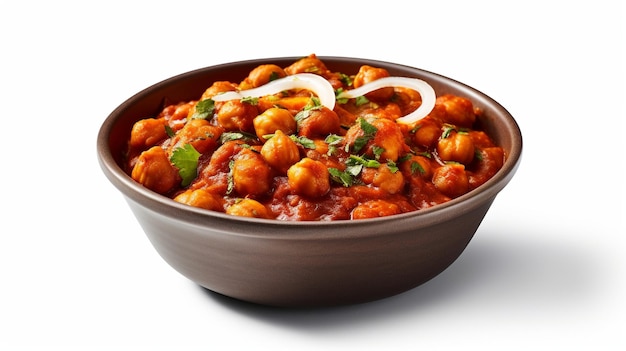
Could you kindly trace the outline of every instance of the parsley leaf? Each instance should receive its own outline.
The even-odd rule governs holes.
[[[170,160],[175,167],[179,169],[179,174],[182,178],[181,185],[184,187],[188,186],[197,176],[197,172],[198,160],[201,154],[190,144],[186,144],[182,147],[179,147],[173,150]]]

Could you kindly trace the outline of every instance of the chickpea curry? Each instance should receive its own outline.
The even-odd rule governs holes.
[[[478,121],[481,111],[467,98],[451,95],[436,96],[426,82],[391,76],[386,69],[364,65],[356,72],[332,72],[314,53],[285,67],[269,64],[257,66],[240,82],[214,81],[197,100],[180,102],[164,107],[158,115],[141,119],[132,128],[125,163],[126,170],[133,179],[147,188],[183,204],[239,216],[296,221],[320,221],[361,219],[393,215],[427,208],[443,203],[473,190],[491,178],[503,165],[505,153],[480,127]]]

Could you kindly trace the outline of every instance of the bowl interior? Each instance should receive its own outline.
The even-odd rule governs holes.
[[[127,196],[140,202],[149,197],[158,206],[164,206],[175,212],[177,216],[195,216],[199,213],[221,219],[232,220],[231,216],[193,208],[176,203],[170,199],[147,190],[133,181],[122,169],[124,151],[133,124],[139,119],[157,115],[166,104],[197,99],[214,81],[226,80],[236,82],[243,80],[252,69],[262,64],[271,63],[284,67],[294,62],[299,57],[281,57],[277,58],[258,59],[229,63],[203,68],[178,75],[155,84],[134,95],[113,111],[103,124],[98,137],[98,156],[102,167],[107,177]],[[452,207],[468,198],[477,196],[492,197],[508,183],[518,166],[521,157],[522,143],[521,133],[515,120],[505,108],[485,94],[467,85],[434,73],[403,65],[375,60],[341,57],[331,57],[319,56],[331,71],[355,74],[361,65],[368,65],[387,69],[391,75],[421,78],[431,84],[438,95],[449,93],[470,98],[475,106],[484,110],[480,122],[489,135],[505,150],[507,159],[501,170],[483,186],[467,194],[435,207],[397,216],[407,216],[424,215],[430,212]],[[237,221],[262,223],[266,220],[238,218]],[[298,225],[312,226],[312,223],[299,223]],[[385,219],[379,218],[364,221],[380,221]]]

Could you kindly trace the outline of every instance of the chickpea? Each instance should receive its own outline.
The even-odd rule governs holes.
[[[421,105],[422,101],[421,95],[415,90],[408,88],[399,87],[395,87],[394,92],[393,101],[400,106],[401,114],[403,116],[414,111]]]
[[[173,131],[177,131],[181,129],[186,123],[188,117],[193,114],[193,111],[195,111],[196,101],[189,101],[191,102],[177,104],[176,107],[171,115],[166,117],[167,122],[169,126]]]
[[[175,201],[192,206],[214,211],[223,211],[223,200],[222,196],[213,193],[204,189],[198,189],[192,190],[190,189],[178,195],[174,198]]]
[[[428,117],[426,117],[417,123],[413,137],[414,142],[418,145],[428,148],[436,144],[438,140],[441,135],[441,124],[434,120]]]
[[[466,133],[451,132],[446,138],[441,138],[437,144],[437,152],[440,158],[444,161],[449,161],[458,162],[467,165],[473,161],[475,152],[474,144],[470,136]]]
[[[431,179],[433,173],[432,169],[431,162],[427,157],[418,155],[414,155],[401,163],[400,168],[405,177],[409,178],[411,177],[418,176],[423,179],[427,180]]]
[[[373,67],[368,65],[364,65],[360,67],[360,68],[353,81],[353,86],[357,88],[375,80],[386,77],[389,77],[390,75],[386,69]],[[376,90],[366,94],[366,97],[371,100],[381,101],[382,100],[389,100],[394,94],[394,87],[387,87]]]
[[[219,139],[222,133],[222,129],[220,127],[213,125],[208,121],[203,119],[193,119],[188,121],[182,129],[173,137],[170,149],[172,150],[178,147],[182,147],[186,144],[191,144],[199,153],[203,154],[214,151],[219,146]]]
[[[445,195],[453,198],[457,197],[469,191],[469,180],[464,167],[462,164],[454,163],[450,163],[437,168],[434,172],[432,182],[439,191]]]
[[[167,134],[165,126],[166,123],[164,119],[147,118],[137,121],[132,127],[129,145],[133,148],[144,150],[154,145],[167,138]]]
[[[307,117],[301,120],[298,127],[299,129],[299,135],[308,137],[309,138],[323,138],[330,134],[339,134],[341,131],[341,126],[339,116],[333,111],[324,106],[306,111]]]
[[[267,84],[273,78],[282,78],[287,75],[283,69],[277,65],[273,64],[265,64],[255,67],[249,74],[246,78],[240,85],[240,90],[255,88]]]
[[[381,166],[377,168],[364,168],[361,173],[361,179],[365,184],[370,184],[383,190],[390,194],[395,194],[403,190],[404,184],[405,184],[402,172],[397,171],[393,172],[388,166],[387,164],[381,164]]]
[[[401,208],[396,204],[388,201],[382,200],[370,200],[354,208],[351,215],[352,219],[361,219],[381,217],[386,216],[398,214],[402,213]]]
[[[376,149],[383,152],[378,156],[382,160],[397,161],[401,155],[408,151],[408,147],[405,143],[403,134],[401,129],[396,122],[388,119],[374,119],[368,122],[376,129],[375,133],[371,135],[365,146],[358,150],[354,150],[356,144],[358,140],[366,136],[361,122],[359,120],[347,130],[344,141],[352,150],[360,153],[364,153],[369,157],[374,157]]]
[[[210,87],[206,89],[202,95],[200,100],[204,100],[210,98],[211,98],[220,93],[237,90],[238,85],[227,81],[215,81]]]
[[[277,130],[273,137],[268,140],[261,148],[261,155],[267,164],[268,164],[283,174],[286,174],[287,170],[294,164],[300,160],[300,152],[296,143],[288,136],[284,134],[281,130]]]
[[[259,154],[248,149],[242,149],[235,158],[232,167],[232,179],[235,191],[242,196],[258,196],[266,194],[270,190],[272,179],[271,169]]]
[[[377,131],[372,141],[372,144],[368,150],[371,155],[374,155],[373,146],[377,146],[383,149],[380,159],[383,160],[397,161],[398,159],[407,149],[402,132],[398,124],[393,121],[386,119],[377,119],[370,122],[377,130]]]
[[[268,109],[253,119],[253,124],[256,134],[260,140],[265,141],[264,136],[273,134],[279,130],[289,135],[295,133],[297,128],[297,124],[292,113],[285,109],[273,107]]]
[[[445,113],[442,117],[444,122],[463,127],[470,127],[474,124],[476,117],[471,100],[461,97],[447,94],[437,98],[436,103],[438,105],[443,105],[445,109]]]
[[[297,193],[304,196],[314,198],[324,196],[330,189],[330,176],[327,168],[322,162],[313,160],[309,158],[304,158],[290,167],[287,172],[289,186]]]
[[[232,215],[247,217],[258,218],[264,218],[268,219],[271,218],[269,212],[265,206],[256,200],[246,198],[238,201],[233,204],[226,209],[226,213]]]
[[[167,193],[180,183],[180,177],[176,168],[170,163],[169,158],[165,150],[158,146],[154,146],[149,149],[141,153],[131,172],[131,177],[138,182],[147,188],[161,194]]]
[[[249,103],[238,100],[230,100],[224,102],[217,108],[216,117],[218,124],[228,131],[238,131],[253,132],[253,120],[258,114],[257,107]]]
[[[494,147],[495,145],[494,143],[487,134],[483,131],[482,131],[473,130],[468,133],[472,140],[476,148],[485,148]]]
[[[477,164],[477,166],[469,177],[470,185],[471,189],[475,188],[484,183],[490,178],[494,176],[503,165],[505,157],[503,148],[498,147],[488,147],[480,150],[480,160]]]
[[[314,53],[308,56],[300,59],[284,69],[284,71],[289,75],[292,75],[300,73],[313,73],[323,75],[330,73],[325,65]]]

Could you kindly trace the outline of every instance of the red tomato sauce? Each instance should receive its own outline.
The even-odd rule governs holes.
[[[285,67],[270,64],[257,67],[241,82],[214,82],[198,99],[166,106],[158,116],[141,119],[133,127],[128,145],[126,168],[133,179],[149,189],[188,205],[235,215],[291,221],[323,221],[371,218],[405,213],[435,206],[462,195],[482,185],[502,167],[506,154],[476,123],[481,113],[468,98],[451,95],[438,96],[434,108],[426,117],[411,124],[397,123],[397,119],[417,109],[421,104],[420,94],[408,88],[389,87],[370,92],[363,97],[337,102],[332,110],[322,105],[310,91],[295,89],[253,99],[214,101],[213,97],[223,92],[244,90],[262,86],[274,79],[304,72],[314,73],[326,79],[334,89],[349,90],[390,75],[385,69],[363,65],[358,72],[333,72],[313,54]]]

